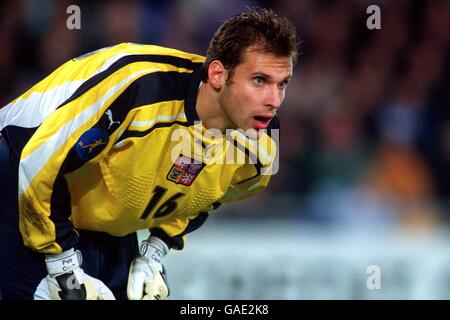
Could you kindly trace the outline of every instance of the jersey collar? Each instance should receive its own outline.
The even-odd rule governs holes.
[[[198,91],[199,86],[201,82],[201,76],[202,64],[198,64],[198,66],[196,65],[193,71],[192,76],[188,84],[187,93],[185,101],[184,109],[186,116],[187,120],[192,123],[200,120],[198,114],[196,110],[196,103]]]

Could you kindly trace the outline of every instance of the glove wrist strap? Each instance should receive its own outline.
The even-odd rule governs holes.
[[[162,260],[169,250],[167,246],[163,241],[158,238],[150,236],[149,238],[141,243],[140,250],[139,250],[141,255],[146,257],[159,263],[162,263]]]
[[[82,256],[79,250],[75,251],[73,248],[63,252],[59,254],[46,255],[46,259],[45,259],[47,270],[50,275],[56,275],[70,272],[81,266],[82,262]]]

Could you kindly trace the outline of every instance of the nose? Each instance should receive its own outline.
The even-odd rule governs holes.
[[[281,105],[284,99],[284,91],[279,89],[277,86],[271,86],[268,91],[267,94],[265,104],[273,109],[277,110]]]

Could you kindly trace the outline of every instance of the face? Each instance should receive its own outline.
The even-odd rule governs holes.
[[[258,137],[263,132],[259,129],[265,129],[269,124],[284,100],[286,87],[292,75],[292,61],[291,57],[279,57],[256,50],[251,47],[245,51],[242,61],[234,70],[230,79],[228,79],[229,74],[226,70],[224,78],[225,83],[222,88],[219,99],[219,104],[222,111],[227,128],[242,129],[252,138]]]

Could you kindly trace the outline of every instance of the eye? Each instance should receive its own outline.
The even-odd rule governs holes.
[[[263,77],[259,76],[258,76],[254,78],[254,80],[257,85],[261,85],[264,84],[265,80]]]
[[[286,80],[280,83],[280,88],[285,89],[287,86],[289,82],[290,81]]]

